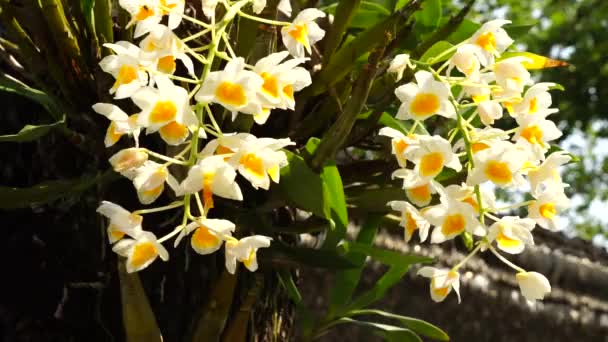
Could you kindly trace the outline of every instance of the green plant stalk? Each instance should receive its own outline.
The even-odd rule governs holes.
[[[331,26],[325,39],[323,59],[325,66],[329,63],[333,54],[339,45],[346,30],[360,5],[361,0],[341,0],[337,6],[334,17],[334,21]]]
[[[78,65],[82,65],[80,58],[81,58],[81,52],[76,38],[66,18],[62,4],[59,0],[39,0],[39,3],[50,31],[57,45],[59,51],[66,53],[69,56],[73,63],[78,63]]]
[[[113,25],[111,14],[111,0],[96,0],[94,6],[94,13],[95,27],[96,33],[101,43],[106,43],[114,41],[112,25]]]
[[[373,80],[375,77],[378,64],[384,53],[384,45],[373,51],[357,80],[354,87],[351,99],[342,113],[326,133],[319,145],[311,161],[311,168],[316,171],[320,170],[326,160],[334,158],[337,151],[342,147],[348,136],[356,120],[357,116],[361,111],[366,102]]]

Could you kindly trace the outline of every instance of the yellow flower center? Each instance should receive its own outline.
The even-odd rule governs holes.
[[[215,175],[212,172],[204,174],[203,179],[203,201],[204,207],[207,211],[208,210],[214,207],[213,196],[212,187],[213,179]]]
[[[245,105],[247,102],[247,98],[244,90],[241,85],[225,81],[220,84],[217,88],[215,92],[215,96],[222,102],[235,106],[239,107]]]
[[[478,212],[479,210],[479,206],[476,200],[471,196],[470,196],[460,200],[463,202],[468,204],[472,206],[475,211]]]
[[[135,16],[136,20],[141,21],[146,19],[149,17],[154,15],[154,11],[146,5],[145,5],[141,7],[140,8],[138,12]]]
[[[509,184],[512,180],[513,175],[506,162],[502,162],[493,160],[487,163],[485,170],[485,176],[493,182],[500,185],[504,185]]]
[[[425,155],[422,157],[420,165],[420,171],[421,175],[427,177],[431,177],[436,175],[441,172],[444,164],[444,159],[442,153],[438,152],[434,152]]]
[[[552,202],[548,202],[543,204],[539,206],[539,212],[541,216],[550,220],[557,214],[557,211],[554,204]]]
[[[435,113],[439,110],[440,106],[438,97],[436,95],[428,93],[421,93],[416,95],[414,99],[410,105],[410,111],[416,116],[426,117]]]
[[[412,235],[418,227],[416,222],[411,213],[407,212],[406,215],[406,223],[405,228],[408,234],[408,236],[412,236]]]
[[[543,131],[536,125],[531,125],[533,126],[529,126],[522,130],[520,135],[530,143],[533,144],[542,145],[542,143]]]
[[[397,154],[400,155],[406,150],[409,145],[403,140],[401,139],[398,140],[394,142],[394,147]]]
[[[487,100],[489,99],[489,95],[485,94],[483,95],[474,95],[472,96],[472,100],[477,104]]]
[[[141,266],[150,260],[157,256],[157,250],[153,243],[149,242],[143,242],[145,243],[140,243],[135,246],[131,256],[131,265],[136,268]]]
[[[115,230],[111,230],[110,233],[112,237],[115,241],[122,239],[125,235],[125,233],[121,231]]]
[[[160,0],[160,5],[163,7],[167,7],[169,10],[167,10],[163,9],[162,11],[163,15],[169,14],[169,11],[173,9],[178,5],[174,3],[170,4],[168,4],[167,5],[166,0]]]
[[[412,188],[408,190],[409,195],[415,199],[421,202],[424,202],[429,200],[431,196],[430,189],[428,184],[426,184],[421,186]]]
[[[301,24],[299,25],[294,25],[293,29],[291,29],[288,33],[294,40],[308,48],[308,33],[306,24]]]
[[[160,128],[159,132],[161,136],[164,140],[169,142],[178,141],[182,139],[189,134],[186,126],[180,124],[175,121],[173,121]]]
[[[159,58],[157,67],[159,71],[169,74],[171,74],[175,71],[176,67],[175,58],[171,55],[170,55]]]
[[[256,251],[252,248],[249,253],[248,257],[246,259],[242,260],[241,260],[246,267],[251,267],[256,257]]]
[[[127,84],[137,79],[137,71],[135,67],[130,65],[124,65],[120,67],[116,80],[112,88],[115,89],[122,85]]]
[[[481,142],[474,142],[476,143],[472,143],[471,146],[473,153],[480,152],[478,151],[484,150],[489,148],[490,146],[485,143]]]
[[[111,122],[109,126],[108,127],[107,132],[106,134],[112,145],[113,144],[114,144],[121,138],[122,134],[123,133],[120,133],[116,132],[116,126],[114,122]]]
[[[496,239],[498,245],[504,248],[515,248],[520,246],[521,245],[521,241],[514,239],[511,238],[505,235],[504,235],[502,231],[500,231],[497,236]]]
[[[143,194],[143,195],[152,197],[158,195],[164,188],[164,183],[161,183],[160,185],[156,187],[149,190],[144,191]]]
[[[265,72],[263,72],[260,76],[263,78],[264,82],[262,86],[263,91],[269,95],[275,98],[279,98],[279,90],[278,83],[277,79],[273,76]]]
[[[282,91],[284,95],[290,99],[294,100],[294,90],[292,85],[288,85],[284,87],[283,87]]]
[[[256,155],[252,153],[248,153],[240,158],[239,162],[244,166],[246,170],[258,178],[262,178],[265,176],[265,172],[262,159]]]
[[[168,100],[169,101],[158,101],[155,105],[150,114],[149,120],[153,123],[160,123],[173,121],[175,118],[177,113],[177,109],[175,105],[172,101]]]
[[[535,97],[531,99],[529,105],[529,114],[533,114],[537,112],[538,110],[538,102],[537,97]]]
[[[460,214],[452,214],[454,215],[449,215],[445,218],[441,228],[442,233],[446,236],[450,236],[452,235],[459,234],[464,231],[465,227],[465,221],[464,217]]]
[[[433,293],[439,297],[445,297],[447,296],[449,292],[451,287],[449,286],[437,288],[435,286],[435,281],[434,278],[431,282],[431,285]]]
[[[487,32],[478,36],[478,37],[475,42],[475,43],[483,49],[493,54],[496,50],[496,42],[494,34],[491,32]]]
[[[198,247],[208,249],[206,248],[211,248],[217,246],[220,241],[220,239],[210,232],[209,229],[201,225],[194,233],[192,237],[192,241],[194,245]]]

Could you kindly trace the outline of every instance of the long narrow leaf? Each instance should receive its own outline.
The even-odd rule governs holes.
[[[356,269],[339,271],[336,276],[334,285],[331,290],[330,294],[328,314],[329,318],[333,317],[335,312],[342,309],[351,299],[354,292],[359,282],[361,274],[365,264],[366,254],[362,253],[352,252],[346,256],[357,265]],[[372,243],[377,232],[378,226],[382,219],[382,215],[370,215],[361,227],[356,242],[368,245]]]
[[[152,342],[162,342],[163,339],[155,317],[141,283],[138,273],[127,273],[124,260],[119,260],[118,267],[118,271],[120,283],[123,323],[126,337],[126,341],[131,342],[147,341]]]
[[[348,316],[367,315],[378,315],[399,321],[403,326],[421,335],[431,338],[443,341],[449,341],[449,336],[442,329],[432,324],[422,320],[410,317],[390,313],[379,310],[367,309],[369,310],[358,310],[347,313]]]

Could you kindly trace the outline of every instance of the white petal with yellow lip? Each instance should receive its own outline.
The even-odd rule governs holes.
[[[456,113],[454,108],[449,99],[450,91],[447,85],[434,79],[431,73],[422,70],[415,73],[416,83],[409,83],[401,86],[395,89],[395,94],[402,103],[396,116],[397,119],[404,119],[424,120],[434,115],[440,115],[449,118],[454,118]]]
[[[104,46],[113,50],[117,54],[104,57],[99,63],[100,66],[103,71],[109,73],[116,79],[109,91],[110,94],[115,94],[116,99],[126,98],[131,96],[142,87],[148,85],[148,74],[140,67],[139,58],[139,48],[131,43],[125,41],[121,41],[114,44],[104,44]]]
[[[183,237],[192,233],[191,240],[191,245],[196,252],[202,255],[210,254],[218,250],[226,239],[230,238],[235,229],[235,225],[231,221],[220,219],[214,219],[200,218],[200,219],[187,225],[176,239],[174,245],[177,246]]]
[[[401,219],[400,224],[404,229],[404,237],[406,242],[409,242],[417,229],[419,233],[420,241],[423,242],[426,240],[430,226],[429,222],[424,218],[416,208],[409,203],[404,201],[392,201],[388,203],[392,210],[401,211]]]
[[[533,237],[531,233],[535,225],[535,221],[530,219],[523,219],[516,216],[505,216],[491,225],[489,229],[488,238],[488,242],[496,241],[497,247],[503,251],[512,254],[518,254],[524,251],[526,245],[534,245]]]
[[[473,35],[467,42],[477,47],[476,53],[482,66],[488,66],[494,63],[494,58],[499,56],[503,52],[513,43],[513,41],[502,27],[506,24],[512,23],[511,21],[498,19],[484,23]]]
[[[522,120],[513,137],[513,140],[519,144],[530,150],[531,153],[537,160],[545,160],[545,154],[549,148],[548,142],[555,140],[562,136],[562,132],[557,127],[553,121],[546,120],[539,116],[528,116],[526,120]]]
[[[295,103],[293,94],[298,91],[311,84],[311,79],[308,70],[297,66],[306,61],[306,58],[292,59],[282,62],[290,54],[286,51],[282,52],[274,53],[259,60],[255,65],[253,71],[259,75],[264,81],[258,93],[259,97],[265,102],[264,105],[269,108],[294,109]]]
[[[257,270],[258,266],[257,259],[257,250],[260,248],[264,248],[269,247],[272,240],[272,238],[260,235],[254,235],[235,241],[227,241],[225,245],[226,247],[225,255],[226,259],[226,267],[229,273],[234,274],[236,270],[237,261],[242,262],[246,268],[253,272]]]
[[[419,177],[418,173],[412,170],[404,169],[398,169],[392,173],[392,178],[399,178],[403,179],[403,187],[406,191],[406,195],[410,202],[420,207],[423,207],[429,204],[432,198],[432,194],[435,193],[435,188],[430,184],[434,181]]]
[[[200,89],[195,96],[196,101],[206,104],[209,103],[219,103],[234,114],[238,112],[254,115],[261,111],[262,106],[257,97],[257,91],[262,87],[264,80],[256,73],[245,69],[244,59],[240,57],[232,60],[226,64],[224,70],[209,73]]]
[[[119,0],[119,5],[132,15],[132,17],[128,25],[129,26],[136,24],[134,35],[134,38],[137,38],[152,30],[155,25],[159,23],[162,19],[163,12],[160,7],[160,0]]]
[[[288,139],[259,138],[254,140],[249,141],[247,145],[243,145],[228,161],[234,167],[250,182],[254,188],[261,188],[267,190],[270,185],[270,181],[279,182],[279,171],[283,166],[287,165],[287,158],[284,152],[278,150],[286,146],[295,144]]]
[[[549,188],[537,195],[536,200],[528,206],[528,217],[534,220],[540,227],[554,231],[558,231],[560,229],[558,225],[558,215],[570,206],[570,201],[563,192],[563,189],[555,189]]]
[[[535,196],[540,194],[546,189],[553,190],[557,190],[557,192],[561,192],[566,185],[562,181],[559,169],[561,166],[566,164],[571,160],[571,156],[566,151],[556,151],[548,156],[544,162],[539,166],[532,169],[527,174],[530,185],[532,195]]]
[[[113,243],[119,240],[125,235],[136,236],[141,230],[141,226],[143,221],[143,217],[132,213],[118,205],[108,201],[103,201],[101,205],[97,208],[97,212],[109,219],[109,222],[107,230],[109,242]]]
[[[551,108],[552,100],[550,93],[548,91],[551,87],[555,86],[555,83],[545,82],[535,84],[527,89],[522,101],[513,106],[514,114],[518,121],[526,116],[533,115],[543,117],[543,118],[558,111],[557,109]]]
[[[527,154],[509,142],[503,141],[498,141],[488,148],[481,150],[474,154],[474,166],[467,178],[467,184],[471,186],[477,185],[487,181],[491,181],[499,187],[520,187],[526,184],[522,174],[522,170],[528,158]]]
[[[146,231],[142,231],[135,236],[134,239],[123,239],[115,244],[112,250],[122,256],[127,258],[126,263],[126,268],[128,273],[131,273],[139,271],[148,266],[160,256],[163,261],[167,261],[169,257],[167,250],[157,240],[154,234]]]
[[[527,58],[519,57],[514,57],[503,60],[494,65],[494,72],[496,79],[496,83],[503,89],[503,96],[518,96],[523,92],[524,88],[530,81],[530,74],[527,69],[523,66],[523,62],[529,61]]]
[[[314,8],[308,8],[301,11],[294,19],[291,25],[282,27],[281,29],[282,39],[283,43],[291,55],[297,58],[304,58],[306,53],[311,54],[311,45],[319,41],[324,37],[325,33],[314,21],[316,19],[325,17],[326,13]]]
[[[420,176],[421,178],[430,180],[437,176],[446,166],[456,171],[460,171],[461,165],[456,154],[453,154],[451,144],[446,140],[439,136],[419,136],[417,144],[409,152],[409,159],[416,165],[414,169]]]
[[[204,198],[207,202],[212,194],[225,198],[239,201],[243,199],[241,191],[235,180],[236,176],[236,172],[232,166],[227,163],[221,155],[217,156],[213,156],[202,159],[194,166],[190,169],[188,175],[181,184],[179,194],[190,193],[194,193],[202,190]]]
[[[174,85],[169,78],[163,75],[157,75],[155,78],[158,89],[149,87],[143,88],[134,94],[132,98],[136,105],[142,109],[137,119],[137,124],[147,128],[148,133],[154,132],[158,130],[162,127],[174,121],[183,125],[188,125],[196,123],[196,118],[190,107],[188,97],[188,93],[184,88]]]
[[[406,165],[408,151],[412,149],[418,142],[418,141],[415,135],[406,136],[401,132],[389,127],[384,127],[379,131],[379,135],[391,137],[391,151],[395,156],[397,160],[400,167],[405,167]]]
[[[454,67],[464,74],[467,78],[476,80],[479,77],[480,65],[477,55],[478,48],[476,46],[469,44],[465,44],[457,48],[456,52],[450,59],[449,65],[447,73],[449,75]]]
[[[430,295],[433,301],[438,302],[442,302],[453,289],[457,293],[459,304],[461,300],[459,290],[459,273],[455,271],[451,271],[446,269],[442,269],[426,266],[420,269],[417,274],[431,279],[430,286]]]

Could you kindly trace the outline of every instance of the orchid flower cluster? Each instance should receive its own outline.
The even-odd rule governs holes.
[[[109,160],[114,170],[132,181],[140,202],[145,205],[153,204],[165,190],[165,183],[178,199],[168,205],[129,211],[117,204],[105,201],[98,207],[98,212],[109,219],[107,234],[115,252],[126,258],[127,272],[140,271],[158,258],[167,261],[169,254],[163,243],[175,237],[174,246],[189,235],[193,251],[203,255],[213,253],[225,245],[225,264],[228,272],[235,273],[239,261],[252,272],[258,268],[256,253],[259,248],[270,247],[272,238],[260,235],[238,238],[233,235],[239,233],[235,224],[229,220],[212,217],[215,197],[242,202],[243,196],[236,178],[238,173],[256,189],[268,190],[272,182],[279,183],[281,168],[287,165],[287,156],[281,149],[294,143],[287,139],[260,138],[248,133],[223,133],[216,120],[212,107],[231,112],[233,121],[238,114],[251,115],[257,124],[264,124],[273,109],[294,110],[294,93],[311,84],[310,73],[300,65],[305,62],[313,44],[323,38],[325,32],[313,21],[326,15],[317,9],[305,9],[291,22],[269,20],[244,12],[248,5],[256,15],[266,6],[266,0],[202,0],[202,10],[208,21],[202,21],[185,14],[185,0],[119,0],[120,6],[132,15],[128,26],[135,26],[134,38],[141,38],[138,45],[125,41],[103,45],[115,52],[99,62],[102,69],[116,79],[109,91],[117,99],[130,99],[139,109],[138,113],[129,115],[112,103],[98,103],[92,106],[95,111],[110,120],[105,139],[106,148],[114,145],[124,136],[132,137],[134,146],[118,151]],[[234,54],[228,34],[230,26],[237,17],[281,27],[283,43],[288,50],[271,54],[250,65]],[[171,232],[158,239],[154,233],[143,228],[143,214],[179,209],[183,210],[182,222]],[[143,129],[148,134],[158,133],[166,144],[182,150],[171,157],[139,145],[139,137]],[[180,38],[173,32],[185,19],[201,30],[188,37]],[[289,0],[282,0],[278,9],[288,17],[292,14]],[[183,169],[185,178],[180,181],[169,171],[169,166]],[[212,65],[218,58],[225,61],[223,69],[212,71]],[[178,63],[185,67],[188,77],[175,75]],[[223,6],[223,16],[217,19],[215,15],[217,6]],[[195,46],[195,41],[209,41],[207,45]]]
[[[464,234],[476,238],[475,246],[469,255],[451,269],[424,267],[419,270],[418,275],[430,278],[430,294],[433,301],[440,302],[454,289],[460,302],[458,270],[475,254],[488,250],[516,272],[516,279],[523,295],[529,301],[541,300],[551,289],[549,282],[541,273],[527,271],[506,259],[501,253],[514,254],[522,253],[526,247],[534,244],[532,232],[536,225],[548,230],[558,230],[558,214],[568,207],[569,201],[564,192],[565,185],[560,176],[559,167],[571,161],[570,155],[562,150],[548,154],[551,142],[563,134],[547,117],[555,112],[549,91],[556,85],[552,83],[533,83],[526,65],[532,61],[522,56],[500,56],[514,42],[502,27],[511,21],[495,20],[484,24],[469,38],[426,63],[410,60],[409,55],[397,55],[388,70],[401,78],[406,67],[415,69],[415,81],[398,87],[394,92],[401,102],[396,118],[414,121],[408,135],[386,126],[379,133],[392,139],[392,151],[400,167],[392,176],[403,180],[403,186],[408,201],[392,201],[387,204],[394,210],[400,212],[400,225],[404,228],[406,242],[417,232],[421,241],[425,241],[430,234],[430,243],[442,243]],[[416,134],[416,130],[427,119],[436,115],[441,116],[447,126],[452,119],[455,127],[446,138],[438,135]],[[495,188],[519,190],[530,195],[532,199],[504,207],[498,207],[494,193]],[[466,170],[466,181],[459,185],[442,186],[435,178],[446,168],[456,171]],[[508,216],[508,211],[527,206],[527,217]],[[498,121],[516,126],[509,130],[503,130],[492,126]],[[445,58],[445,62],[435,71],[429,66]],[[438,204],[430,205],[434,194],[438,196]]]

